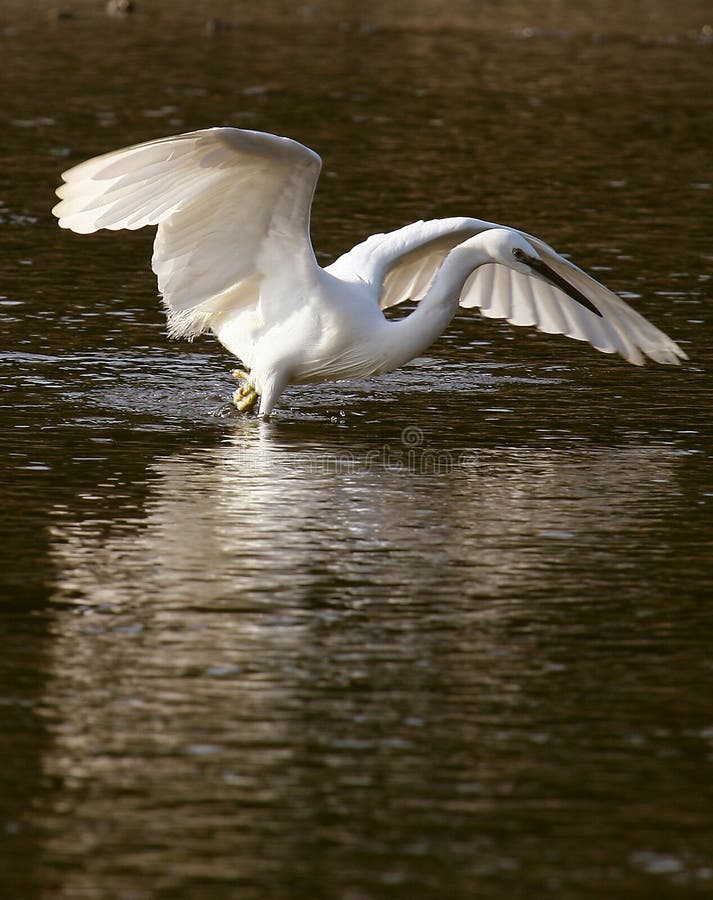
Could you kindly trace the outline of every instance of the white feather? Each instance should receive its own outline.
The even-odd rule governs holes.
[[[622,300],[536,237],[481,220],[463,217],[414,223],[390,233],[371,236],[323,270],[316,263],[309,235],[310,207],[322,161],[313,151],[287,138],[230,128],[214,128],[156,140],[97,157],[66,171],[54,212],[61,226],[81,233],[158,225],[151,262],[167,308],[171,334],[192,337],[209,328],[248,367],[254,395],[261,394],[260,414],[269,414],[286,383],[368,375],[393,369],[422,352],[446,327],[457,307],[479,308],[484,317],[497,318],[586,341],[605,353],[617,352],[637,366],[647,357],[672,365],[686,357],[681,348]],[[420,301],[415,311],[396,322],[385,319],[382,310],[408,300]],[[551,283],[558,276],[574,288],[578,301]],[[591,302],[601,316],[582,305]],[[535,261],[535,270],[520,259]]]
[[[507,319],[512,325],[533,326],[546,333],[559,333],[583,341],[606,353],[617,352],[634,365],[643,365],[644,355],[660,363],[677,364],[687,356],[672,340],[611,291],[556,252],[544,242],[524,232],[508,229],[528,239],[544,262],[587,297],[602,313],[601,319],[559,289],[535,276],[522,273],[500,264],[480,265],[465,283],[459,302],[464,308],[479,308],[485,317]],[[328,270],[343,276],[384,283],[379,303],[383,309],[408,300],[418,300],[423,297],[441,265],[452,250],[468,238],[502,226],[476,219],[454,218],[415,223],[388,234],[374,235],[337,260]]]
[[[252,301],[257,303],[259,280],[265,273],[264,260],[278,253],[306,259],[308,264],[314,260],[309,234],[310,205],[322,161],[313,151],[289,139],[230,128],[215,128],[152,141],[92,159],[63,173],[65,183],[57,192],[61,200],[53,211],[62,227],[86,234],[100,229],[135,229],[158,224],[152,263],[166,306],[175,313],[186,313],[247,281],[253,285]],[[183,316],[179,332],[191,332],[190,317]],[[195,316],[199,331],[205,326],[205,310]]]

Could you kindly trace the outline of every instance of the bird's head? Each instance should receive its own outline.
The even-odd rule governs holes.
[[[578,289],[547,264],[529,241],[519,232],[503,228],[493,228],[482,234],[481,238],[494,263],[499,263],[525,275],[540,279],[558,288],[578,303],[600,317],[601,313],[593,303]]]
[[[528,240],[519,232],[506,228],[497,227],[489,229],[478,236],[478,240],[494,263],[501,264],[527,275],[533,274],[530,262],[540,260],[539,254]]]

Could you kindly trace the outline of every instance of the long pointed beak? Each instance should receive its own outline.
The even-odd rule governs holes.
[[[602,314],[598,309],[588,298],[540,259],[530,258],[527,261],[531,268],[551,284],[561,290],[571,298],[592,312],[599,317],[603,318]]]

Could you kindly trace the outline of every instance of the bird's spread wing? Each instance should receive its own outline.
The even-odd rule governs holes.
[[[544,332],[562,334],[583,341],[606,353],[618,353],[631,363],[641,366],[646,355],[660,363],[676,364],[687,356],[671,339],[608,289],[556,252],[541,240],[523,232],[518,232],[531,243],[545,263],[588,298],[603,315],[597,316],[556,287],[535,276],[526,275],[498,263],[480,266],[465,283],[459,302],[463,308],[478,307],[483,315],[490,318],[504,318],[512,324],[533,326]],[[376,285],[382,310],[410,299],[417,302],[425,295],[437,271],[450,251],[468,238],[488,229],[502,226],[472,218],[453,218],[415,223],[385,235],[374,235],[332,264],[328,270],[343,277],[356,277]]]
[[[373,235],[341,256],[326,269],[330,273],[348,280],[356,279],[374,285],[381,309],[385,309],[410,299],[417,300],[424,296],[435,274],[449,252],[459,244],[483,230],[494,227],[491,223],[469,218],[450,218],[416,222],[389,233]]]
[[[504,318],[513,325],[533,326],[545,333],[560,334],[589,343],[602,352],[619,354],[631,364],[644,365],[645,355],[659,363],[677,364],[687,356],[677,344],[619,297],[539,239],[523,233],[547,265],[585,296],[601,312],[599,317],[556,287],[536,277],[523,274],[502,265],[489,264],[478,268],[465,284],[459,304],[465,308],[478,307],[483,315],[490,318]]]
[[[63,173],[65,183],[56,191],[61,200],[53,210],[61,226],[83,234],[101,229],[135,229],[158,224],[152,263],[166,306],[180,315],[232,288],[236,297],[256,299],[257,287],[274,254],[286,255],[297,264],[316,265],[309,234],[311,202],[321,166],[320,156],[304,146],[287,138],[233,128],[212,128],[148,142],[91,159]]]

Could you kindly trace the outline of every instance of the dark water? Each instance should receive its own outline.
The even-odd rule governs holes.
[[[143,4],[133,18],[109,19],[100,4],[75,3],[73,16],[8,2],[0,18],[3,67],[0,187],[3,592],[0,622],[0,895],[4,898],[320,898],[701,897],[713,894],[713,602],[710,272],[713,186],[713,39],[707,3],[603,5],[596,15],[554,4],[456,5],[447,16],[437,4],[350,7]],[[324,262],[366,235],[422,217],[469,214],[526,228],[575,256],[682,343],[692,360],[681,369],[632,367],[574,342],[463,315],[424,359],[382,379],[290,389],[271,423],[216,414],[232,392],[231,359],[215,342],[169,343],[148,266],[150,234],[69,235],[48,216],[60,170],[84,157],[150,137],[222,122],[288,134],[320,150],[326,164],[315,207],[314,238]]]

